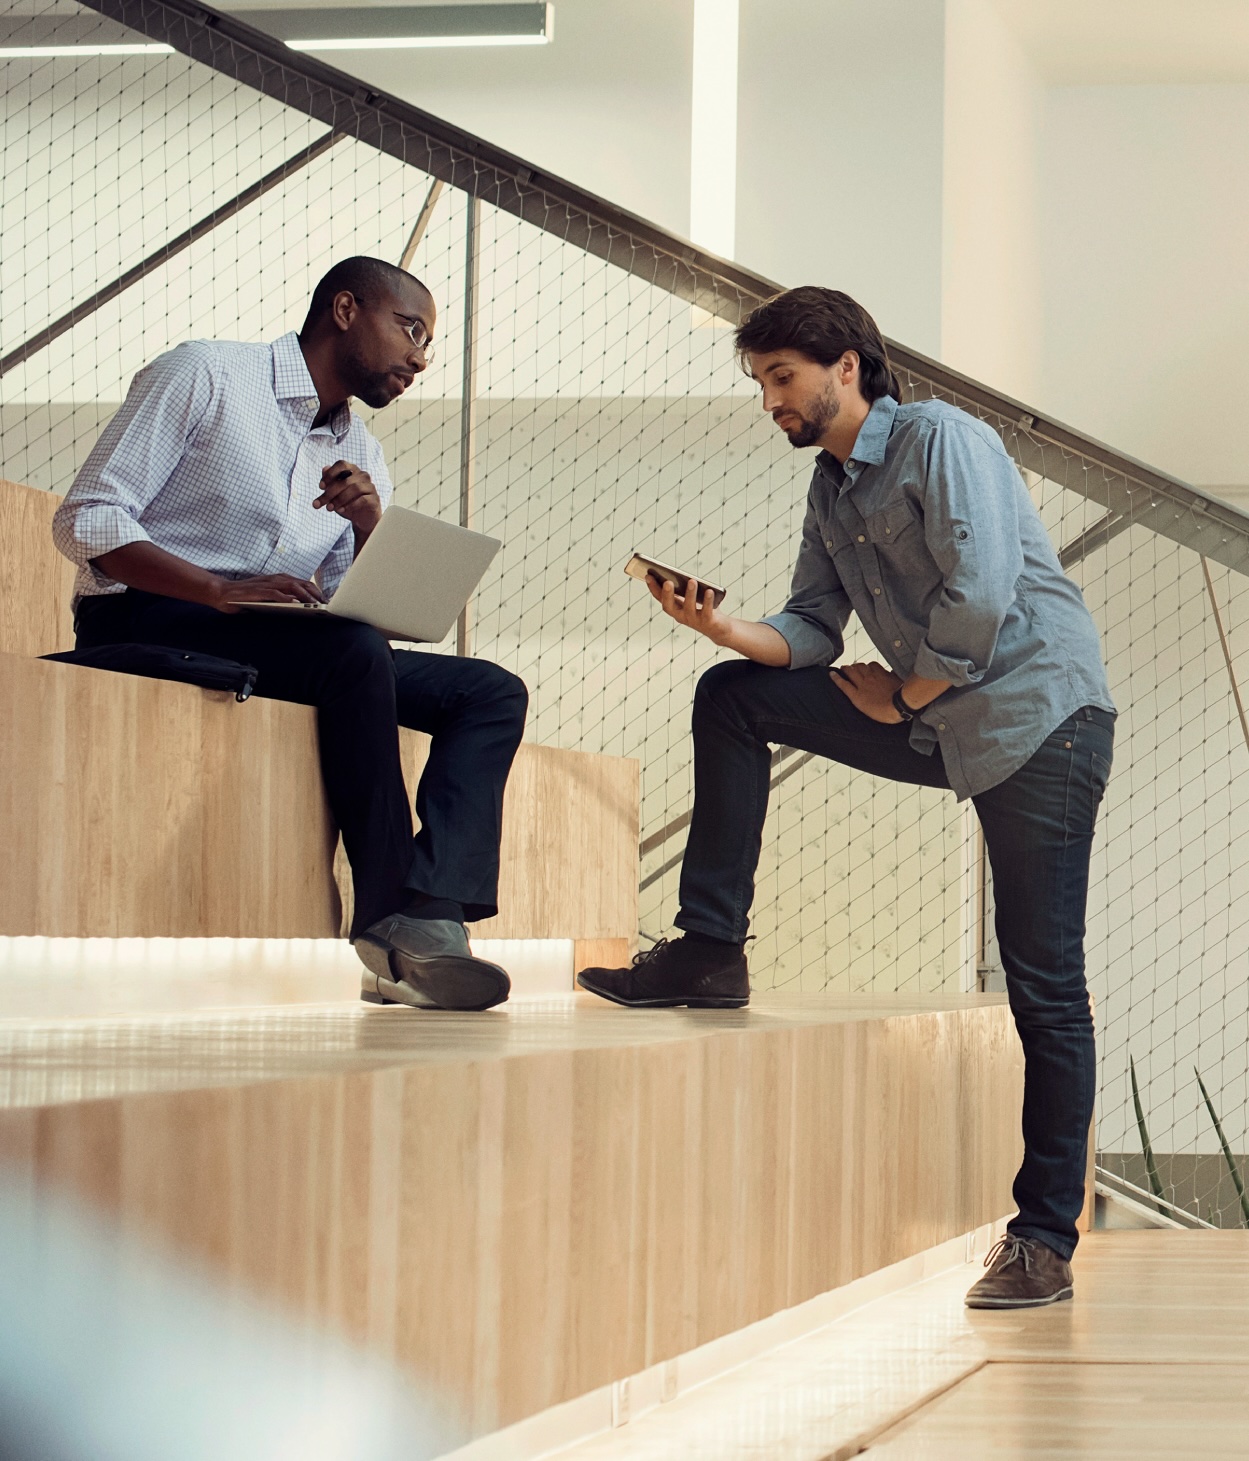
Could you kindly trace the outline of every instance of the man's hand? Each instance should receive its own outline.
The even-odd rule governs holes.
[[[660,582],[648,575],[645,582],[653,598],[659,602],[668,616],[703,635],[722,648],[729,648],[758,663],[774,667],[784,667],[790,663],[790,648],[784,637],[771,625],[741,619],[725,614],[714,606],[712,591],[701,589],[696,580],[689,579],[685,595],[679,595],[671,581]]]
[[[350,522],[359,539],[367,538],[379,521],[382,509],[377,491],[369,475],[351,463],[340,460],[323,469],[321,476],[322,492],[313,502],[314,509],[323,509],[336,513]]]
[[[223,613],[240,613],[237,602],[325,603],[323,594],[315,583],[284,574],[275,574],[232,580],[216,576],[209,596],[202,601]]]
[[[892,704],[892,696],[904,683],[898,676],[879,663],[871,662],[835,667],[830,670],[830,677],[835,686],[847,697],[856,708],[876,722],[887,725],[900,724],[902,719]]]
[[[260,575],[241,579],[231,579],[204,569],[172,554],[148,541],[129,543],[91,560],[94,566],[118,582],[146,592],[199,604],[227,613],[239,612],[230,601],[300,603],[323,603],[325,598],[316,584],[287,574]]]
[[[685,595],[679,595],[672,581],[664,580],[661,584],[649,573],[645,581],[653,598],[661,604],[665,613],[680,623],[704,635],[720,646],[726,644],[733,620],[714,606],[714,595],[710,589],[701,589],[696,580],[689,578]]]

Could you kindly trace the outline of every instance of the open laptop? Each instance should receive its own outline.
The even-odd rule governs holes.
[[[268,613],[327,614],[367,622],[389,638],[433,644],[446,637],[501,545],[498,540],[392,504],[385,511],[328,604],[271,603],[236,601],[241,609]]]

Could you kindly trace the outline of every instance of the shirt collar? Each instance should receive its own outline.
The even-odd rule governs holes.
[[[300,401],[312,408],[314,417],[320,407],[317,391],[304,358],[297,332],[291,331],[271,344],[274,375],[274,391],[276,399]],[[345,437],[351,425],[350,406],[344,402],[332,412],[326,424],[339,442]]]
[[[888,443],[894,426],[898,403],[888,394],[874,401],[857,435],[853,449],[844,466],[826,450],[820,452],[817,458],[818,468],[839,487],[844,487],[848,480],[852,485],[862,467],[880,465],[884,460]]]

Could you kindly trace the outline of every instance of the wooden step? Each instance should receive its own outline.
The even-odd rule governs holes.
[[[113,1019],[0,1021],[0,1147],[11,1181],[66,1187],[188,1259],[308,1320],[321,1320],[400,1364],[452,1400],[478,1435],[644,1370],[1003,1216],[1017,1159],[1021,1061],[1007,1006],[999,997],[885,998],[767,995],[740,1012],[628,1012],[588,997],[515,1003],[476,1017],[335,1004]]]

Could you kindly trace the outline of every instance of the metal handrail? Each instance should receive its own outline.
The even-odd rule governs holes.
[[[85,5],[297,110],[526,221],[716,315],[733,320],[782,288],[776,282],[708,251],[413,105],[373,87],[231,16],[192,0],[81,0]],[[1236,571],[1249,574],[1249,515],[1000,392],[893,341],[887,343],[893,365],[909,376],[916,395],[933,394],[997,419],[1010,449],[1023,468],[1053,477],[1053,455],[1076,457],[1101,471],[1065,485],[1109,508],[1114,519],[1144,526]]]
[[[1098,1165],[1095,1169],[1096,1185],[1103,1186],[1113,1195],[1122,1195],[1146,1207],[1153,1207],[1161,1215],[1179,1226],[1191,1229],[1204,1229],[1215,1230],[1215,1225],[1181,1207],[1138,1186],[1120,1175]]]

